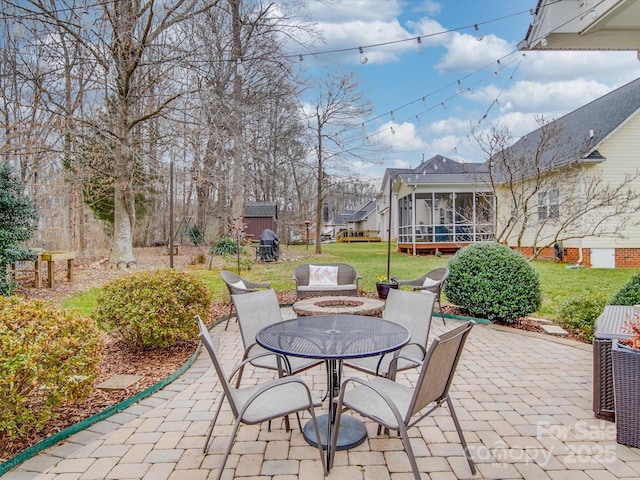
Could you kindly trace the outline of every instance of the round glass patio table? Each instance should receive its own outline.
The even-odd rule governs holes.
[[[257,343],[268,350],[288,356],[292,356],[324,360],[327,368],[327,392],[330,397],[328,414],[317,416],[321,431],[321,441],[327,452],[327,468],[332,454],[329,449],[335,416],[335,406],[333,400],[339,393],[343,360],[380,355],[398,350],[410,341],[410,333],[404,326],[376,317],[353,315],[327,315],[319,316],[301,317],[272,324],[259,331],[256,335]],[[340,430],[338,435],[337,450],[347,449],[359,445],[366,437],[366,430],[362,422],[353,417],[343,416],[340,425]],[[307,442],[315,446],[316,442],[312,423],[308,422],[302,431]]]

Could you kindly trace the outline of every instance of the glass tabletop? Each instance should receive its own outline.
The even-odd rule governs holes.
[[[301,317],[272,324],[262,329],[256,335],[256,342],[265,348],[278,353],[306,358],[325,359],[346,359],[378,355],[396,350],[410,341],[410,333],[406,328],[398,324],[376,317],[353,315],[328,315],[324,316]]]

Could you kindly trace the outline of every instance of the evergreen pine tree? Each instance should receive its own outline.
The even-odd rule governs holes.
[[[13,293],[18,286],[6,268],[18,260],[35,259],[36,255],[24,246],[24,242],[31,238],[36,227],[35,221],[37,216],[33,201],[24,194],[24,186],[13,174],[12,170],[8,163],[2,163],[0,167],[0,295],[7,296]]]

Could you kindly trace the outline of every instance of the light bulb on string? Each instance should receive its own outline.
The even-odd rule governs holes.
[[[365,64],[368,62],[368,59],[364,52],[364,51],[363,47],[359,47],[360,59],[360,63],[364,65]]]
[[[421,121],[420,117],[421,116],[417,115],[415,117],[417,123],[420,123]]]
[[[446,112],[447,108],[447,107],[445,103],[443,102],[442,101],[441,105]]]
[[[417,39],[417,51],[419,54],[423,54],[425,50],[425,47],[420,36],[418,36]]]
[[[304,58],[302,54],[300,54],[299,57],[299,67],[300,71],[305,71],[305,67],[303,62],[304,60]]]
[[[421,100],[423,107],[426,107],[427,103],[426,98],[428,97],[424,96],[423,96]],[[640,53],[639,54],[640,56]]]
[[[597,14],[595,8],[592,7],[590,11],[590,12],[592,19],[596,19],[597,18]]]
[[[390,110],[390,120],[394,122],[395,122],[395,117],[393,109],[391,112]]]
[[[474,29],[476,33],[476,39],[477,41],[481,41],[484,39],[484,35],[482,33],[478,24],[474,24]]]
[[[80,19],[80,26],[86,30],[91,30],[93,23],[90,13],[86,10],[81,14]]]
[[[13,26],[13,35],[15,40],[22,40],[24,37],[24,25],[19,22],[15,22]]]
[[[364,135],[366,132],[365,125],[363,121],[361,124],[361,133]]]
[[[390,127],[390,128],[392,135],[395,135],[395,131],[393,127]]]
[[[238,58],[237,60],[236,69],[236,74],[241,77],[245,74],[246,71],[244,66],[243,63],[242,58]]]
[[[544,37],[540,40],[540,44],[542,47],[546,47],[548,45],[548,41],[546,37]]]
[[[457,80],[457,87],[456,91],[458,95],[462,95],[460,94],[464,93],[464,88],[462,85],[461,80]]]
[[[534,26],[538,24],[538,17],[534,9],[530,9],[529,12],[530,13],[532,18],[531,21],[531,25]]]

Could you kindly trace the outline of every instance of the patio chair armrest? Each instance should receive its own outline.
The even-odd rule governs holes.
[[[414,286],[413,289],[415,291],[428,291],[435,294],[436,296],[440,292],[442,284],[441,282],[436,284],[427,286],[419,285],[421,286]]]
[[[343,400],[346,389],[347,383],[356,383],[371,390],[380,396],[393,413],[399,425],[403,423],[403,418],[394,402],[387,393],[373,385],[367,380],[356,377],[351,377],[346,379],[342,382],[338,398],[333,400],[333,401],[337,403],[337,411],[342,411],[343,407]],[[393,430],[393,426],[389,426],[384,424],[381,419],[375,419],[377,422],[389,427]],[[361,413],[366,415],[366,412],[359,412]]]
[[[251,289],[256,288],[270,288],[272,283],[268,282],[253,282],[245,281],[245,284],[249,290],[250,287]]]
[[[422,279],[413,279],[411,280],[398,280],[397,282],[399,286],[415,286],[422,285],[422,284],[424,280]]]
[[[256,359],[273,355],[273,356],[280,357],[283,362],[286,373],[287,376],[291,376],[291,368],[290,363],[288,359],[285,355],[279,353],[271,352],[266,352],[247,358],[243,359],[240,363],[235,366],[228,378],[229,382],[233,378],[236,373],[248,363],[252,362]],[[245,354],[250,350],[248,348]]]

